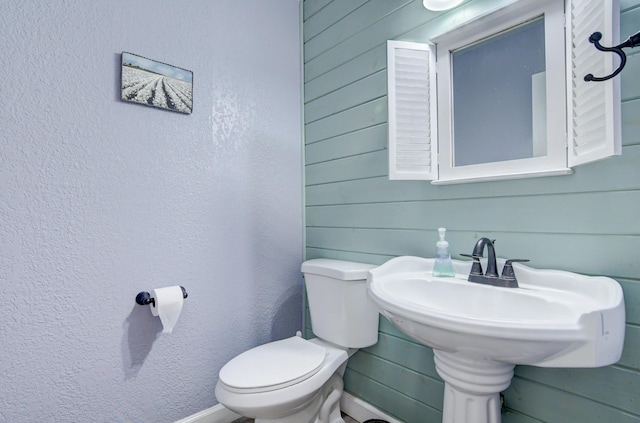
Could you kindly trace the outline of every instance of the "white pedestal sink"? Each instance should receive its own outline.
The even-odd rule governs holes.
[[[472,262],[453,261],[456,277],[442,278],[432,276],[434,260],[415,257],[398,257],[369,272],[368,281],[369,293],[383,315],[407,335],[434,349],[435,368],[445,382],[443,423],[499,423],[501,419],[499,393],[509,386],[515,365],[530,365],[544,367],[596,367],[609,365],[619,361],[624,339],[625,313],[622,289],[615,280],[605,277],[591,277],[563,271],[535,269],[514,263],[519,288],[503,288],[466,281]],[[497,265],[502,266],[504,261],[499,260]]]

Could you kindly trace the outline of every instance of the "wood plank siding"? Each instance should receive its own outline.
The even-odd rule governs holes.
[[[574,175],[530,179],[437,186],[424,181],[388,181],[387,155],[386,40],[391,39],[422,42],[462,21],[487,11],[509,0],[468,0],[452,12],[430,12],[423,7],[421,0],[305,0],[303,4],[304,56],[305,184],[306,258],[325,257],[379,264],[399,255],[434,256],[438,227],[445,226],[453,258],[460,258],[460,253],[470,253],[478,236],[497,238],[496,249],[499,256],[530,258],[532,267],[561,269],[587,274],[613,276],[624,288],[627,315],[626,338],[622,360],[615,365],[596,369],[546,369],[518,365],[511,387],[505,392],[507,409],[503,416],[504,423],[591,423],[614,422],[640,423],[640,78],[640,51],[629,51],[629,60],[622,76],[623,156],[575,168]],[[438,423],[442,417],[443,382],[435,372],[432,351],[402,334],[382,317],[378,345],[359,351],[350,361],[345,377],[345,390],[407,423]],[[621,41],[640,30],[640,0],[621,0]],[[307,319],[306,336],[313,336]]]

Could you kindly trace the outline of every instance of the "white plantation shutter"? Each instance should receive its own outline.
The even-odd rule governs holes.
[[[432,45],[398,41],[387,41],[388,108],[389,142],[389,179],[406,180],[430,180],[437,179],[437,149],[435,63],[435,56]]]
[[[609,75],[616,69],[619,61],[615,53],[598,51],[588,39],[593,32],[600,32],[603,36],[599,43],[607,47],[619,44],[619,0],[568,0],[566,14],[567,23],[568,89],[568,166],[573,166],[591,162],[615,155],[621,154],[620,75],[603,82],[584,81],[584,75],[591,73],[598,78]]]

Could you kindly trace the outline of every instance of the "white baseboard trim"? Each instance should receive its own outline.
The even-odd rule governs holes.
[[[229,423],[243,416],[241,416],[224,407],[221,403],[217,405],[204,410],[180,420],[174,423]]]
[[[346,392],[344,392],[341,398],[340,405],[342,411],[352,417],[359,422],[364,422],[370,419],[378,419],[387,421],[390,423],[404,423],[399,420],[393,418],[365,401]]]
[[[395,419],[374,407],[374,406],[344,391],[340,403],[341,410],[358,421],[363,422],[370,419],[378,419],[387,421],[390,423],[404,423],[399,420]],[[230,423],[242,416],[229,410],[219,403],[218,405],[212,407],[175,422],[176,423]]]

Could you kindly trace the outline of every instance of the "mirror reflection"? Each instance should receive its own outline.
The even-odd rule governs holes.
[[[547,155],[546,106],[545,41],[545,24],[543,16],[451,52],[453,111],[453,166],[462,166],[543,156]]]

